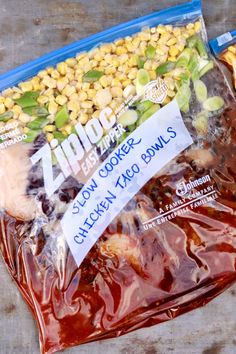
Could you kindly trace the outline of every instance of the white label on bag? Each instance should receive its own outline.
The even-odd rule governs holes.
[[[229,32],[227,33],[226,33],[218,37],[217,40],[219,46],[222,46],[227,43],[231,41],[232,41],[233,38],[230,32]]]
[[[178,155],[185,149],[193,143],[192,139],[183,121],[177,102],[173,101],[157,112],[126,138],[108,157],[95,172],[71,204],[65,214],[61,222],[63,231],[71,251],[78,266],[79,267],[89,251],[111,222],[139,190],[159,171],[169,162]]]

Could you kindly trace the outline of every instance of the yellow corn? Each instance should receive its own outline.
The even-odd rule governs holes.
[[[58,109],[58,104],[54,101],[50,101],[48,107],[48,109],[49,113],[53,115],[54,113],[55,115]]]
[[[48,97],[44,95],[40,95],[37,99],[38,103],[42,105],[46,104],[49,100],[49,98]]]
[[[57,69],[60,74],[64,76],[65,74],[66,76],[67,68],[67,64],[64,62],[62,62],[57,65]]]
[[[46,137],[48,142],[50,143],[54,138],[53,134],[51,133],[47,133]]]
[[[42,82],[44,85],[50,88],[55,88],[57,87],[57,83],[56,80],[47,75],[43,78]]]
[[[80,106],[79,102],[74,100],[70,100],[67,105],[68,110],[76,112],[79,112]]]
[[[19,86],[22,90],[23,92],[27,92],[32,90],[33,88],[32,83],[28,81],[29,82],[23,82],[19,84]]]
[[[28,114],[22,113],[20,113],[19,117],[19,121],[23,123],[26,123],[30,122],[31,118]]]
[[[175,46],[171,46],[169,50],[169,55],[173,57],[177,56],[179,53],[179,49]]]
[[[0,114],[1,114],[5,113],[6,109],[5,110],[5,105],[2,103],[0,103]]]
[[[52,125],[47,125],[42,129],[46,132],[49,132],[50,133],[55,131],[56,129],[55,125],[54,125],[50,124]]]
[[[65,105],[65,104],[67,101],[68,100],[66,96],[64,95],[58,95],[55,100],[57,101],[55,102],[62,106]]]
[[[80,114],[79,118],[79,122],[82,124],[86,124],[89,118],[88,115],[89,114],[83,113],[81,114]]]

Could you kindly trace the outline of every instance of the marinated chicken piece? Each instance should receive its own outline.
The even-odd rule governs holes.
[[[213,155],[211,151],[206,149],[192,149],[186,152],[186,156],[188,160],[193,160],[196,164],[197,165],[201,167],[208,168],[212,166],[213,166],[216,161],[216,159]]]
[[[29,159],[29,153],[31,146],[26,144],[17,144],[0,151],[0,165],[3,170],[0,172],[0,208],[6,210],[11,215],[19,219],[26,221],[35,219],[37,207],[34,197],[26,195],[29,173],[32,166]]]

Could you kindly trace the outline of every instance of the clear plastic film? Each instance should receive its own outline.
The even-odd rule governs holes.
[[[0,163],[1,251],[7,267],[38,323],[42,353],[51,353],[64,348],[96,340],[119,336],[138,328],[149,326],[165,321],[205,304],[232,284],[236,278],[236,261],[235,220],[236,196],[235,178],[236,102],[225,78],[210,53],[199,0],[146,16],[103,32],[49,54],[0,77],[0,86],[3,91],[0,97]]]

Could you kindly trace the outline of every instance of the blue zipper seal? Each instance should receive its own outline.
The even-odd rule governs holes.
[[[54,66],[58,63],[71,57],[75,57],[78,53],[91,50],[93,48],[105,42],[111,42],[119,38],[122,38],[140,31],[144,27],[150,27],[162,24],[180,23],[181,25],[193,20],[202,15],[201,0],[191,0],[193,1],[155,12],[150,14],[115,26],[103,31],[53,51],[34,60],[17,67],[14,69],[9,71],[4,74],[0,75],[0,91],[16,85],[20,82],[24,81],[38,74],[38,72],[50,66]]]
[[[225,33],[225,34],[211,40],[209,42],[210,47],[214,55],[217,56],[220,54],[231,45],[235,44],[236,42],[236,30],[233,30],[233,31]],[[219,39],[222,37],[227,36],[228,34],[230,38],[231,37],[229,40],[225,41],[225,43],[220,45],[219,43]]]

